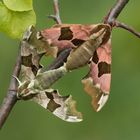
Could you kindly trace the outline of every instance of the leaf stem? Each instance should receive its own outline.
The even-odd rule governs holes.
[[[135,29],[125,24],[118,21],[115,21],[114,27],[119,27],[124,29],[130,32],[139,38],[140,38],[140,33],[136,31],[135,30]]]
[[[54,19],[57,24],[61,24],[62,22],[60,17],[59,6],[59,0],[53,0],[54,8],[54,15],[50,15],[47,17]]]
[[[112,26],[114,25],[114,22],[117,18],[123,9],[129,1],[130,0],[117,0],[116,4],[112,7],[107,15],[104,19],[104,23],[108,24]]]

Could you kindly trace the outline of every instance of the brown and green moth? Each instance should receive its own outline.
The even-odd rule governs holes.
[[[34,101],[39,104],[43,107],[51,112],[55,115],[63,120],[71,122],[78,122],[82,120],[82,116],[80,112],[77,112],[76,107],[76,102],[73,100],[71,95],[63,96],[59,94],[58,90],[51,89],[51,85],[56,81],[63,76],[64,76],[67,71],[65,67],[61,67],[57,69],[45,71],[42,70],[42,66],[40,64],[40,60],[43,55],[47,54],[46,51],[51,51],[53,50],[45,40],[44,42],[40,34],[37,32],[33,26],[32,26],[27,29],[27,30],[24,35],[23,39],[21,42],[21,55],[22,59],[21,74],[21,80],[19,83],[18,91],[16,96],[20,99],[26,100],[30,100]]]
[[[87,75],[82,80],[83,85],[84,83],[84,88],[87,93],[92,97],[92,104],[95,110],[98,111],[103,107],[107,100],[110,92],[111,76],[111,28],[109,25],[105,24],[98,24],[88,25],[74,24],[68,25],[70,24],[61,24],[63,25],[58,25],[51,27],[53,28],[43,30],[41,33],[46,40],[46,41],[50,42],[50,46],[57,46],[58,50],[58,52],[65,48],[72,48],[72,51],[71,51],[69,56],[68,56],[66,64],[66,68],[71,71],[71,70],[79,68],[88,64],[90,68],[90,69]]]
[[[110,43],[111,29],[109,25],[105,24],[86,25],[76,24],[63,24],[61,25],[56,25],[48,29],[43,30],[39,32],[32,26],[29,27],[25,33],[21,42],[21,54],[22,62],[20,80],[17,95],[18,98],[24,100],[30,100],[34,101],[39,104],[43,107],[51,112],[55,115],[63,120],[70,122],[77,122],[82,121],[82,117],[81,113],[76,110],[76,101],[73,100],[71,95],[61,96],[57,90],[50,87],[59,79],[69,72],[75,69],[88,65],[90,66],[90,70],[88,74],[82,81],[85,90],[92,98],[92,104],[96,111],[98,111],[103,107],[107,100],[110,90],[110,85],[111,75],[110,71],[111,59],[111,50]],[[65,60],[55,66],[53,66],[49,69],[44,68],[40,63],[42,56],[48,56],[48,55],[62,59],[61,56],[65,56]]]

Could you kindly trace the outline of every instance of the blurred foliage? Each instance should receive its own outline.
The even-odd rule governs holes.
[[[17,0],[19,1],[15,0],[10,1],[12,0],[3,0],[4,4],[8,7],[8,9],[15,11],[26,11],[34,9],[33,8],[32,4],[32,0]]]
[[[67,123],[57,118],[33,102],[18,102],[12,111],[2,130],[0,132],[0,138],[4,140],[40,140],[69,140],[73,139],[88,140],[140,140],[140,110],[138,109],[140,106],[140,89],[139,85],[140,81],[140,39],[124,30],[118,28],[113,30],[112,35],[112,45],[113,49],[112,56],[112,76],[111,93],[108,102],[105,106],[102,111],[98,113],[94,112],[90,104],[91,100],[84,92],[80,80],[87,72],[87,68],[83,68],[75,71],[67,75],[54,85],[59,89],[60,93],[67,94],[72,94],[74,98],[78,101],[78,109],[84,114],[84,121],[79,123]],[[106,1],[100,0],[60,0],[61,9],[60,10],[63,23],[74,23],[91,24],[101,22],[103,18],[109,10],[115,1],[116,0],[110,0]],[[1,33],[0,36],[0,99],[1,103],[8,88],[9,81],[11,76],[19,45],[18,41],[10,39],[6,35]],[[54,24],[53,20],[47,18],[48,15],[53,13],[52,0],[34,0],[34,6],[37,17],[37,25],[38,29],[41,29],[52,26]],[[138,13],[140,2],[139,0],[130,1],[119,17],[119,20],[132,26],[140,32],[140,23]]]
[[[21,38],[26,29],[31,25],[35,25],[36,21],[36,16],[32,6],[32,0],[11,0],[3,0],[3,2],[0,1],[0,32],[3,32],[10,36],[10,37],[15,38]]]

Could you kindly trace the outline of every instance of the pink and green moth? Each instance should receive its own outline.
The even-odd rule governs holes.
[[[89,65],[90,69],[88,74],[82,81],[85,90],[92,98],[92,104],[95,110],[98,111],[103,107],[107,100],[110,90],[110,85],[111,75],[110,71],[111,59],[111,48],[110,43],[111,29],[109,25],[105,24],[86,25],[76,24],[63,24],[61,25],[56,25],[48,29],[42,30],[41,32],[37,32],[33,26],[30,26],[25,33],[21,42],[21,55],[22,59],[21,76],[18,89],[17,96],[19,99],[28,100],[32,100],[36,102],[46,109],[53,113],[55,115],[63,120],[70,122],[78,122],[82,120],[82,114],[76,110],[76,102],[73,100],[71,95],[63,96],[59,94],[58,90],[50,88],[55,82],[67,73],[84,66]],[[39,63],[43,55],[49,55],[60,58],[62,53],[65,54],[65,60],[60,64],[54,68],[47,70]]]
[[[84,88],[87,93],[92,97],[92,104],[95,110],[98,111],[103,107],[107,100],[110,92],[111,76],[111,38],[110,40],[111,34],[111,29],[109,25],[103,24],[87,25],[75,24],[69,25],[66,24],[62,25],[58,25],[51,27],[53,28],[43,30],[41,33],[50,44],[51,46],[55,46],[57,45],[58,52],[65,48],[72,48],[72,50],[70,56],[69,56],[67,61],[71,59],[73,60],[67,64],[71,66],[70,70],[83,66],[89,63],[90,70],[87,76],[83,79],[82,80],[83,85],[84,83]],[[91,56],[89,56],[89,52],[89,48],[88,50],[88,54],[89,58],[87,59],[88,61],[83,62],[82,58],[83,58],[87,57],[85,52],[87,49],[83,49],[83,53],[82,51],[80,53],[80,49],[82,50],[82,46],[85,46],[87,42],[92,40],[90,38],[96,34],[98,34],[105,29],[104,33],[98,37],[102,40],[98,47],[92,48],[96,50],[93,54],[93,49],[91,52]],[[79,51],[76,55],[72,55],[72,51],[76,52],[77,49]],[[93,46],[96,44],[92,42],[91,44],[86,45]],[[77,66],[77,61],[79,64],[81,60],[81,66]]]

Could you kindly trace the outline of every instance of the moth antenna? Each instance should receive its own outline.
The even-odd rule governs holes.
[[[16,79],[20,87],[21,83],[22,84],[18,77],[14,76],[13,74],[12,77]]]
[[[34,30],[34,26],[32,25],[31,24],[25,32],[23,36],[23,40],[29,40],[30,37],[32,33],[32,30]]]
[[[41,34],[41,32],[37,32],[36,37],[38,40],[42,39],[43,37]]]

